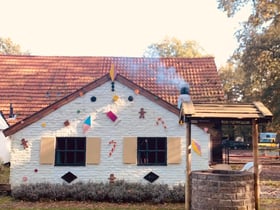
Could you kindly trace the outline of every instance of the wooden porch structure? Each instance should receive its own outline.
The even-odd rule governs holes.
[[[221,135],[221,126],[223,121],[245,121],[250,123],[252,127],[253,158],[254,162],[254,183],[255,205],[255,209],[258,210],[260,209],[260,205],[259,201],[260,195],[259,181],[260,183],[259,172],[258,149],[258,141],[259,123],[269,123],[272,119],[272,113],[260,102],[254,102],[251,104],[219,104],[215,103],[211,104],[193,104],[190,102],[183,102],[180,111],[180,117],[186,124],[186,174],[185,205],[185,209],[190,209],[191,199],[190,179],[191,169],[191,124],[196,124],[201,127],[205,129],[210,135],[211,148],[212,156],[213,158],[213,150],[215,150],[215,145],[213,145],[213,142],[217,142],[221,143],[222,136]]]

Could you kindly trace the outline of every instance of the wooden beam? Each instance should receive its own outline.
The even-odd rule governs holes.
[[[253,102],[253,103],[260,112],[266,117],[271,117],[273,116],[269,109],[266,107],[265,107],[263,103],[259,102]]]
[[[258,126],[257,119],[253,119],[252,122],[252,129],[253,151],[254,169],[254,185],[255,203],[255,209],[258,210],[260,209],[260,184],[259,169],[258,152]]]
[[[185,192],[185,208],[186,210],[190,210],[191,208],[191,171],[191,120],[189,117],[185,119],[186,125],[186,175]]]

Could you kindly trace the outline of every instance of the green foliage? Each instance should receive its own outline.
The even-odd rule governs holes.
[[[220,68],[218,72],[219,75],[222,81],[224,91],[228,102],[240,102],[242,99],[244,94],[243,92],[244,72],[240,69],[236,69],[232,63],[228,62],[227,64],[221,67]]]
[[[157,204],[162,203],[171,202],[173,203],[184,202],[184,186],[181,185],[170,188],[166,185],[160,184],[151,184],[129,183],[122,181],[118,181],[110,184],[98,183],[82,183],[82,182],[69,185],[67,184],[57,184],[43,183],[23,185],[13,188],[12,195],[16,200],[30,201],[34,202],[35,201],[82,201],[109,202],[118,203],[134,203],[145,202]]]
[[[247,21],[243,23],[243,28],[236,33],[236,36],[239,42],[239,46],[234,53],[232,60],[235,64],[234,75],[226,74],[236,79],[242,74],[243,80],[239,86],[242,91],[243,102],[262,101],[271,110],[274,116],[273,121],[266,129],[267,130],[280,133],[280,110],[279,91],[280,85],[279,81],[280,75],[280,1],[278,0],[273,1],[261,0],[256,1],[244,0],[217,0],[218,4],[218,8],[226,12],[230,18],[233,16],[242,8],[248,5],[251,7],[251,13]],[[227,88],[228,95],[235,95],[234,90]]]
[[[10,169],[9,167],[4,165],[1,163],[0,164],[0,184],[8,184],[9,182]]]
[[[164,40],[159,43],[154,43],[148,46],[149,47],[145,50],[144,57],[184,57],[193,58],[198,57],[207,56],[203,48],[199,46],[199,44],[195,41],[188,41],[182,42],[176,38],[172,38],[166,37]]]

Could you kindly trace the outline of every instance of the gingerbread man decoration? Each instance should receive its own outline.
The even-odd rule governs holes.
[[[145,113],[144,108],[141,108],[139,114],[140,114],[139,118],[142,119],[140,118],[144,119],[145,117],[145,115],[146,111]]]
[[[109,183],[112,183],[110,184],[114,183],[116,178],[113,173],[111,175],[110,173],[109,179],[108,177]]]
[[[28,141],[23,138],[21,141],[21,145],[22,145],[24,149],[28,148],[28,143],[27,145]]]

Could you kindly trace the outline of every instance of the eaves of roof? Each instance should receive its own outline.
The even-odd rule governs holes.
[[[2,130],[6,129],[9,125],[4,116],[2,112],[0,110],[0,130]]]
[[[57,109],[81,96],[94,89],[111,80],[110,76],[111,75],[107,74],[102,77],[94,81],[61,99],[46,107],[24,119],[16,123],[3,131],[4,135],[8,136],[12,135],[22,129],[46,116],[51,113]],[[152,101],[166,109],[171,112],[177,115],[179,114],[179,109],[175,106],[169,103],[150,92],[141,87],[124,77],[117,73],[115,80],[128,87],[134,90],[138,89],[138,95],[142,95]]]

